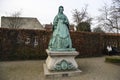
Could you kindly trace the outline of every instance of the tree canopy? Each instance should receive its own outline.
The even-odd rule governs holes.
[[[94,29],[93,27],[93,32],[104,33],[105,33],[102,29],[101,27],[95,27]]]
[[[82,22],[80,23],[79,23],[77,27],[77,31],[82,31],[87,32],[91,32],[90,24],[87,22]]]

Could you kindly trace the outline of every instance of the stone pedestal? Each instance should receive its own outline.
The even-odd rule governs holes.
[[[71,76],[73,74],[74,75],[76,73],[80,73],[81,72],[78,68],[78,66],[74,58],[79,54],[77,51],[51,51],[47,49],[46,48],[47,55],[48,53],[48,58],[46,59],[46,63],[44,65],[44,72],[46,76],[58,75],[59,77],[59,75],[64,76],[64,75]]]

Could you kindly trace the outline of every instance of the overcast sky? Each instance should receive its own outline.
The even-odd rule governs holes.
[[[99,13],[98,9],[102,7],[105,4],[103,3],[111,4],[111,0],[0,0],[0,16],[8,16],[12,13],[16,12],[17,11],[21,11],[22,13],[21,17],[35,17],[39,20],[41,24],[48,24],[52,22],[55,16],[58,12],[58,8],[60,5],[64,6],[64,12],[68,18],[71,24],[72,22],[73,24],[72,15],[73,9],[78,9],[80,11],[83,6],[84,8],[85,4],[88,4],[88,12],[90,16],[94,18],[95,17],[98,15],[99,15]]]

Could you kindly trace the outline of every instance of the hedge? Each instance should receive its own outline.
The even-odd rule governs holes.
[[[47,49],[51,34],[52,34],[52,32],[43,30],[39,30],[21,29],[16,29],[0,28],[0,60],[19,60],[36,59],[44,59],[48,56],[47,55],[45,50]],[[84,32],[70,32],[71,37],[73,45],[73,46],[79,53],[80,54],[76,57],[87,57],[100,56],[104,54],[102,53],[106,54],[105,48],[107,44],[116,45],[116,44],[120,45],[120,34],[104,34],[100,33]],[[119,49],[119,46],[118,47]]]
[[[116,63],[120,63],[120,56],[107,56],[106,58],[105,56],[105,61],[108,62]]]

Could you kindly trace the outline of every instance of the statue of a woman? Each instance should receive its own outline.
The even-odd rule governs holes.
[[[68,51],[71,50],[69,51],[74,50],[76,49],[72,48],[72,44],[69,32],[69,22],[67,18],[64,14],[63,12],[64,10],[63,6],[60,6],[59,8],[59,12],[58,13],[55,17],[53,23],[53,32],[52,36],[50,40],[48,49],[50,50],[57,51]]]

